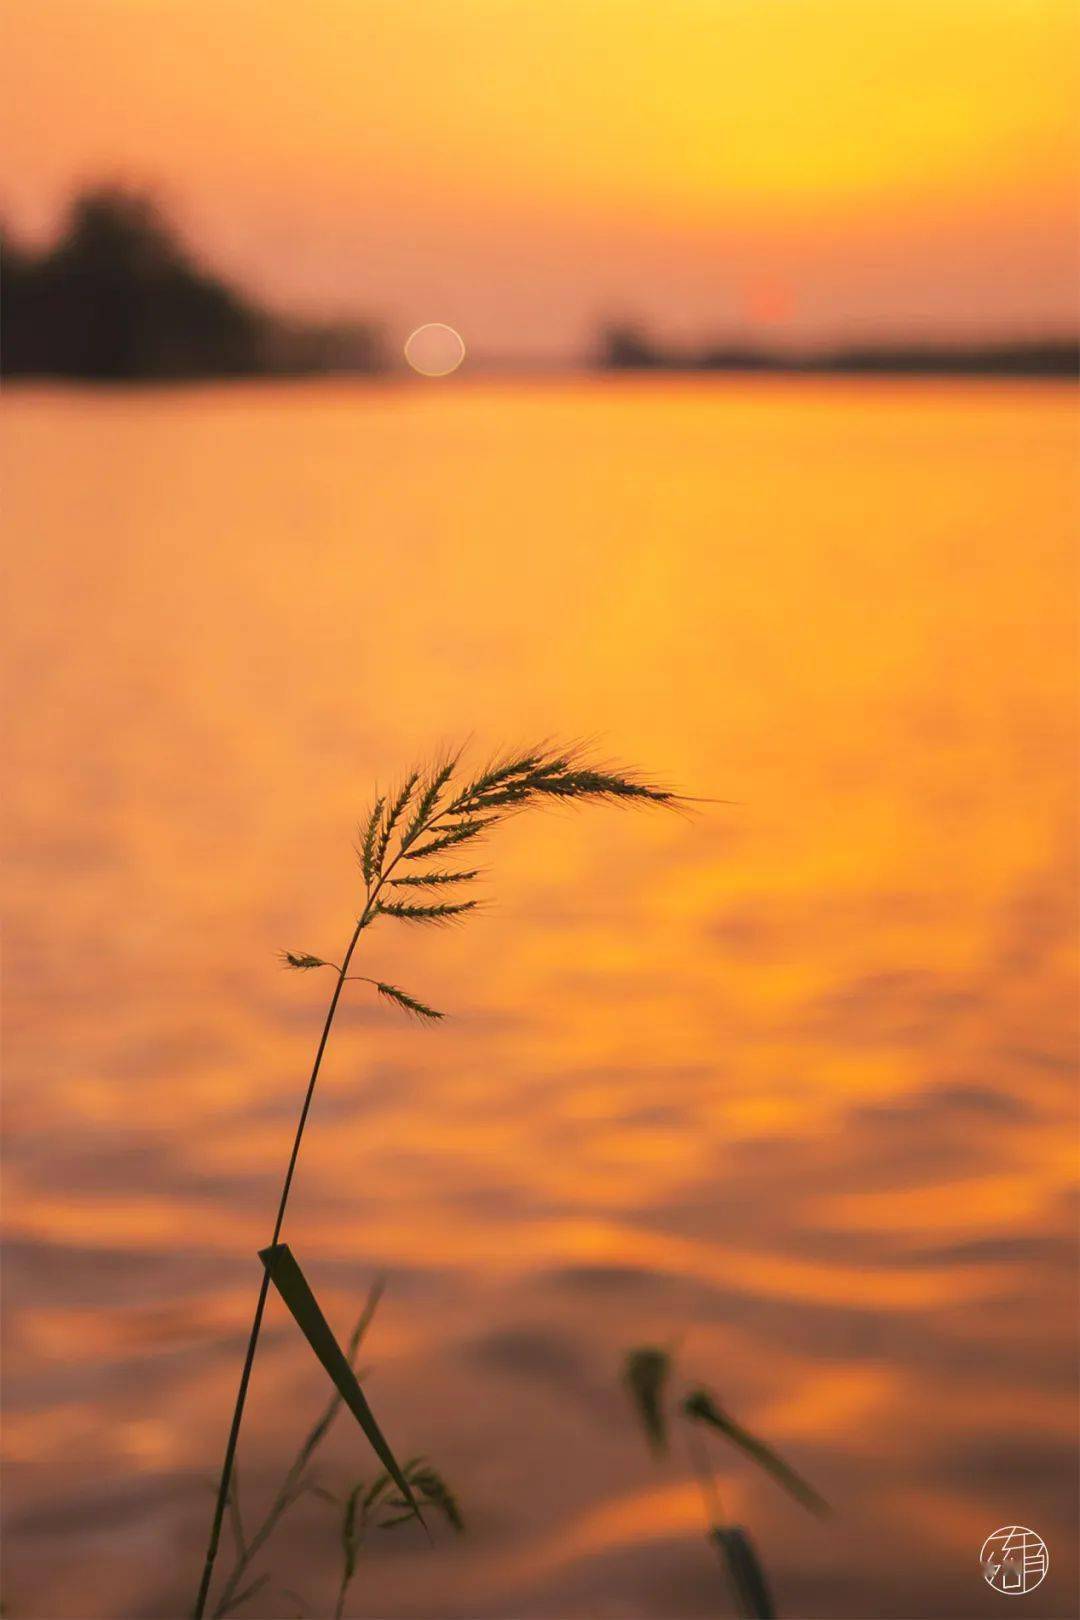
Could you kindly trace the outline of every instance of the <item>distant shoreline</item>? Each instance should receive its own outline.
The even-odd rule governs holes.
[[[202,266],[148,195],[100,185],[77,194],[55,243],[39,251],[6,242],[0,310],[0,366],[6,381],[71,383],[102,388],[254,380],[364,377],[389,382],[411,378],[383,323],[374,318],[315,322],[272,312]],[[1066,380],[1080,374],[1078,334],[1046,329],[973,340],[883,340],[782,348],[730,332],[682,348],[663,342],[633,318],[601,322],[594,341],[577,356],[542,357],[471,352],[464,365],[473,377],[563,377],[589,375],[846,377]]]
[[[3,376],[0,394],[58,393],[121,397],[148,392],[193,393],[207,389],[222,392],[260,390],[282,387],[328,390],[336,386],[357,384],[387,392],[408,392],[440,385],[453,389],[483,383],[557,385],[574,382],[695,382],[706,386],[710,381],[769,382],[815,381],[844,383],[909,382],[1064,385],[1078,382],[1075,366],[1067,369],[917,368],[910,367],[849,369],[815,364],[743,367],[699,366],[606,367],[569,362],[524,362],[488,360],[464,364],[451,379],[426,379],[401,366],[377,370],[271,371],[101,378],[53,373],[8,373]]]
[[[633,326],[609,326],[602,335],[598,359],[601,369],[612,371],[708,372],[864,376],[968,376],[1076,378],[1080,372],[1080,339],[1074,334],[1051,333],[1029,338],[1002,338],[975,343],[947,342],[884,342],[838,345],[808,350],[780,350],[739,343],[713,343],[687,352],[659,345]]]

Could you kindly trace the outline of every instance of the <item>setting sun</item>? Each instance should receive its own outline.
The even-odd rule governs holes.
[[[4,735],[4,1614],[23,1620],[349,1620],[968,1618],[1021,1591],[1064,1620],[1076,1591],[1076,1226],[1078,81],[1076,0],[6,0],[3,239]]]
[[[1075,263],[1071,178],[1076,146],[1076,14],[1067,0],[767,0],[546,0],[542,6],[495,0],[394,5],[384,0],[324,0],[302,8],[284,0],[10,0],[5,55],[10,87],[2,112],[12,222],[42,230],[75,183],[91,172],[155,185],[219,266],[275,297],[329,313],[385,313],[411,330],[435,304],[486,352],[564,352],[576,346],[599,311],[632,312],[676,331],[705,333],[746,318],[743,283],[778,273],[799,290],[784,324],[797,334],[1032,328],[1071,324]]]

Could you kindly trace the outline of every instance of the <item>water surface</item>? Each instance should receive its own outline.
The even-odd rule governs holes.
[[[703,381],[276,386],[119,393],[11,390],[5,408],[9,566],[6,1194],[7,1610],[15,1617],[177,1616],[189,1603],[280,1168],[329,983],[279,972],[278,947],[338,955],[357,907],[354,824],[372,788],[436,745],[471,732],[480,749],[539,735],[585,735],[719,803],[686,818],[591,811],[519,820],[486,853],[491,909],[457,933],[369,935],[367,967],[455,1014],[428,1031],[353,993],[334,1033],[286,1232],[342,1334],[379,1269],[391,1282],[369,1344],[370,1398],[401,1451],[427,1450],[455,1482],[472,1526],[466,1542],[424,1551],[406,1530],[376,1542],[354,1589],[353,1614],[392,1617],[697,1617],[729,1612],[682,1457],[654,1464],[628,1421],[616,1375],[626,1345],[659,1339],[820,1486],[837,1512],[820,1526],[735,1459],[718,1454],[725,1511],[753,1528],[787,1616],[976,1616],[998,1611],[976,1565],[982,1539],[1002,1523],[1030,1524],[1050,1543],[1051,1575],[1025,1614],[1069,1615],[1074,1585],[1073,991],[1071,399],[1052,385]],[[323,1399],[322,1376],[276,1309],[255,1381],[241,1468],[250,1515]],[[330,1511],[312,1498],[267,1566],[324,1614],[336,1559]],[[322,1475],[334,1487],[370,1466],[343,1423]],[[296,1613],[276,1591],[259,1614]]]

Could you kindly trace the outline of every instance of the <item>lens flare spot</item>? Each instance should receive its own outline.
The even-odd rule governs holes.
[[[405,359],[412,369],[426,377],[443,377],[456,370],[465,356],[465,344],[459,333],[444,323],[429,323],[419,327],[410,334],[404,346]]]

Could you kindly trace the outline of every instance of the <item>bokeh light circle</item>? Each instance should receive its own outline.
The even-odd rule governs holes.
[[[459,333],[445,323],[427,323],[414,330],[407,339],[404,348],[405,358],[412,369],[426,377],[443,377],[456,370],[465,356],[465,344]]]

